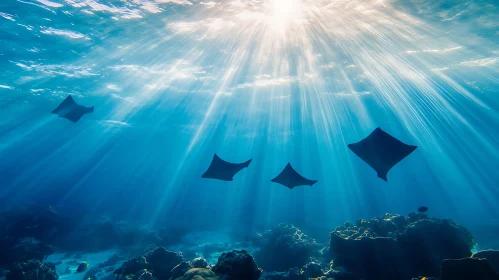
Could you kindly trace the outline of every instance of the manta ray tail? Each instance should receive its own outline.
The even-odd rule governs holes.
[[[252,161],[252,159],[249,160],[243,163],[243,166],[247,168],[250,164]]]
[[[317,180],[311,180],[310,184],[308,185],[312,186],[319,181]]]
[[[378,172],[377,174],[379,178],[383,179],[386,183],[387,181],[387,173],[385,173],[383,174]]]
[[[94,112],[94,106],[93,106],[89,108],[90,113],[91,112]]]

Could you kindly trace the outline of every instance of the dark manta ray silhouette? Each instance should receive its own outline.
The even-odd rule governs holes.
[[[94,112],[94,106],[90,107],[87,107],[77,104],[74,100],[70,94],[58,107],[51,112],[52,113],[57,115],[60,117],[65,118],[75,123],[79,121],[81,117],[85,114]]]
[[[278,176],[271,180],[271,182],[274,182],[285,186],[291,189],[292,189],[297,186],[307,185],[311,186],[315,184],[318,180],[311,180],[307,179],[299,174],[298,172],[294,170],[290,163],[288,163],[281,173]]]
[[[350,144],[348,146],[353,152],[377,172],[378,177],[387,182],[387,174],[390,169],[414,151],[418,147],[405,144],[382,130],[378,127],[368,136],[362,140],[356,143]]]
[[[233,177],[241,170],[248,167],[252,160],[252,159],[245,162],[236,164],[237,163],[231,163],[223,160],[215,153],[212,161],[208,169],[202,176],[202,178],[208,178],[221,180],[226,181],[233,181]]]

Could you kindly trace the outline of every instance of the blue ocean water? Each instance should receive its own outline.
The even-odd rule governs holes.
[[[165,224],[224,232],[268,228],[280,223],[292,223],[304,229],[329,231],[344,222],[391,213],[407,214],[427,205],[432,216],[452,219],[470,228],[499,227],[499,5],[498,1],[422,0],[249,0],[245,1],[147,0],[5,0],[0,2],[0,204],[3,209],[35,204],[48,206],[86,221],[104,216],[150,226]],[[373,170],[346,147],[366,137],[377,127],[418,149],[388,172],[388,183],[378,178]],[[229,162],[254,161],[229,182],[201,178],[215,153]],[[318,180],[318,184],[290,189],[270,182],[289,161],[302,176]],[[69,95],[83,106],[95,106],[95,111],[74,123],[50,113]]]

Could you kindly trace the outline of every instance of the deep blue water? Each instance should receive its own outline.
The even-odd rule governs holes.
[[[269,1],[121,0],[2,0],[0,6],[0,199],[2,207],[36,204],[51,205],[86,218],[106,216],[149,224],[164,223],[219,229],[269,227],[281,222],[329,230],[345,221],[378,216],[388,212],[405,214],[427,205],[431,215],[453,219],[467,226],[499,225],[499,16],[498,1],[419,0]],[[419,148],[388,172],[388,183],[378,178],[373,170],[346,147],[364,138],[377,126],[404,142]],[[227,161],[242,162],[253,157],[253,162],[230,182],[201,179],[215,152]],[[49,113],[70,93],[80,105],[95,106],[95,112],[74,123]],[[289,161],[303,176],[320,181],[314,185],[291,189],[270,182]]]

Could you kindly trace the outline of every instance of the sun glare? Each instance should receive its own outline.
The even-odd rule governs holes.
[[[271,19],[271,23],[273,28],[278,31],[284,31],[288,28],[290,24],[297,21],[301,17],[302,11],[302,4],[300,0],[270,0]]]

